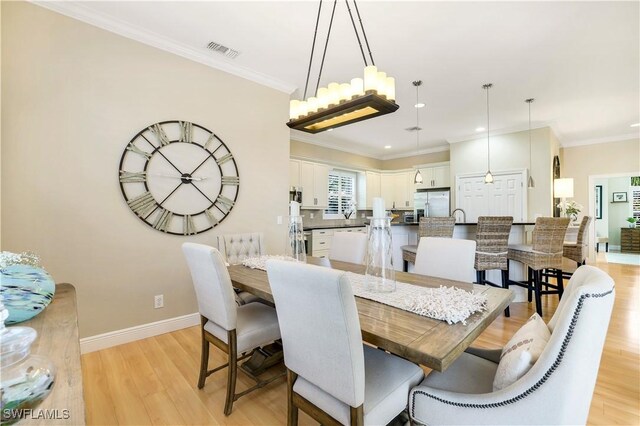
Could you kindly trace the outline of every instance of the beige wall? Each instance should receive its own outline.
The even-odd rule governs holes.
[[[552,214],[552,165],[553,152],[558,149],[553,146],[551,139],[552,130],[547,127],[533,130],[531,137],[532,145],[531,168],[536,187],[528,190],[528,220],[534,220],[537,215],[548,216]],[[529,169],[529,138],[528,131],[491,136],[491,172]],[[478,173],[484,174],[487,170],[487,144],[486,136],[482,138],[451,144],[450,159],[451,163],[452,205],[455,205],[455,175]]]
[[[197,312],[191,281],[180,247],[186,241],[215,244],[217,234],[263,230],[268,252],[279,253],[284,249],[286,231],[284,225],[276,225],[276,215],[287,215],[287,192],[276,188],[288,188],[289,131],[287,127],[288,95],[73,20],[27,2],[3,2],[2,27],[2,247],[11,251],[32,250],[41,256],[44,265],[58,282],[70,282],[77,287],[81,337]],[[236,158],[241,179],[238,202],[228,218],[213,230],[191,237],[167,235],[151,229],[132,213],[123,200],[117,180],[119,160],[125,145],[139,130],[152,123],[172,119],[189,120],[211,129],[225,141]],[[164,294],[165,309],[153,309],[153,295]]]
[[[440,152],[388,160],[383,160],[329,148],[319,146],[294,140],[291,140],[290,151],[291,157],[331,163],[365,170],[391,170],[408,169],[418,165],[449,161],[449,151]]]
[[[382,169],[382,160],[338,150],[293,140],[290,140],[290,153],[291,157],[316,161],[325,162],[351,167],[358,169]]]
[[[407,169],[412,168],[417,165],[421,165],[449,161],[450,157],[450,153],[447,149],[447,151],[438,152],[394,159],[384,160],[382,166],[383,170],[390,170]]]
[[[640,175],[640,139],[631,139],[623,141],[563,148],[561,149],[562,171],[563,177],[574,178],[574,200],[584,206],[581,216],[589,212],[589,196],[591,191],[589,181],[589,176],[616,175],[622,175],[635,176]],[[612,187],[608,187],[608,193],[603,200],[603,204],[611,202]],[[611,216],[611,204],[609,204],[609,216]],[[600,181],[593,179],[593,185]],[[609,238],[617,238],[610,234]],[[591,229],[593,235],[594,225]]]

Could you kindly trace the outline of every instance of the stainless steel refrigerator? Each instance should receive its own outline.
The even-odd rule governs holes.
[[[442,188],[436,190],[424,189],[418,190],[414,195],[414,216],[416,221],[419,221],[419,217],[447,217],[451,215],[450,198],[450,189],[443,190]]]

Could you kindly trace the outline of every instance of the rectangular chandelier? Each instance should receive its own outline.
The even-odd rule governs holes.
[[[327,88],[318,88],[316,97],[311,97],[304,101],[292,100],[290,104],[290,119],[286,126],[294,129],[310,133],[316,133],[394,112],[400,107],[395,102],[395,78],[386,76],[385,72],[378,72],[376,66],[366,66],[364,74],[364,81],[360,78],[353,78],[350,83],[330,83]]]

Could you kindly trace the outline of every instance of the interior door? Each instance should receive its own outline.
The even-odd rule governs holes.
[[[489,214],[489,199],[487,195],[487,188],[483,177],[465,177],[459,179],[459,182],[457,194],[457,207],[463,209],[466,214],[466,218],[467,222],[477,222],[478,216]]]
[[[522,222],[524,218],[522,201],[523,193],[523,183],[521,174],[511,174],[507,175],[495,175],[493,185],[488,185],[489,195],[489,211],[490,215],[499,216],[512,216],[515,222]]]

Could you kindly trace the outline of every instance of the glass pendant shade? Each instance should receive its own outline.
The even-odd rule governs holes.
[[[421,174],[420,170],[417,170],[414,177],[414,183],[417,184],[422,184],[423,182],[423,178]]]
[[[489,171],[487,171],[487,172],[484,179],[484,183],[486,184],[490,184],[494,183],[494,179],[492,173]]]

